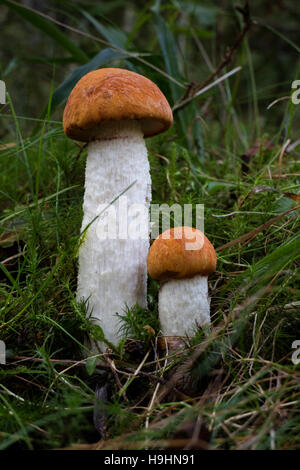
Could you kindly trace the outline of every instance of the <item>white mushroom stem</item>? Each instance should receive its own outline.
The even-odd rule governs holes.
[[[138,121],[108,122],[99,129],[98,139],[89,143],[85,179],[85,190],[83,207],[84,215],[82,225],[82,232],[102,211],[102,216],[95,220],[86,230],[79,252],[79,266],[77,299],[87,301],[92,317],[102,328],[106,339],[116,345],[120,339],[120,322],[115,313],[123,314],[126,306],[131,307],[137,303],[142,306],[146,307],[146,283],[147,279],[146,260],[149,248],[149,207],[151,196],[151,185],[149,164],[143,135]],[[126,227],[136,220],[131,209],[133,204],[140,204],[144,209],[147,216],[141,219],[141,233],[136,235],[138,239],[130,239],[126,233]],[[128,216],[125,209],[119,209],[120,195],[131,185],[132,185],[122,196],[123,203],[127,203]],[[106,218],[103,209],[116,198],[119,198],[106,210]],[[111,213],[112,207],[116,211],[116,220]],[[106,230],[107,239],[103,237]]]
[[[208,295],[208,284],[206,276],[197,275],[189,279],[171,280],[164,283],[161,287],[159,293],[159,315],[162,332],[164,336],[176,336],[193,335],[198,327],[206,327],[210,325],[210,299]]]

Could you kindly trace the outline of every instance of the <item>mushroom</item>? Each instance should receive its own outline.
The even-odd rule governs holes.
[[[210,299],[208,295],[208,283],[207,278],[216,268],[216,252],[210,241],[200,230],[187,226],[168,229],[160,235],[153,243],[149,251],[147,262],[149,275],[161,283],[159,294],[159,317],[163,336],[177,336],[192,335],[197,326],[205,328],[210,325]]]
[[[173,118],[169,104],[160,89],[151,81],[143,76],[127,70],[115,68],[104,68],[88,73],[80,79],[70,94],[64,111],[63,120],[64,131],[69,138],[88,143],[88,153],[86,165],[82,229],[84,234],[79,251],[79,262],[77,299],[87,301],[95,322],[101,326],[107,340],[116,345],[120,339],[119,332],[120,327],[116,313],[122,313],[125,307],[131,307],[137,303],[142,306],[146,306],[147,255],[149,248],[149,206],[151,198],[151,184],[149,164],[144,138],[163,132],[171,126]],[[125,226],[132,224],[139,216],[134,207],[143,207],[145,216],[139,218],[142,232],[131,236]],[[126,208],[117,206],[121,194],[126,200]],[[115,228],[104,231],[105,223],[115,222]],[[115,219],[109,210],[115,208]]]

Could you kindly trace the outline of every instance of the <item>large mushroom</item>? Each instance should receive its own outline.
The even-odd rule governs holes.
[[[63,122],[64,130],[67,136],[77,141],[88,142],[88,153],[86,165],[82,231],[86,230],[79,252],[79,265],[77,298],[86,300],[94,319],[102,328],[106,339],[116,345],[120,339],[119,332],[120,327],[116,313],[122,313],[126,306],[131,307],[137,303],[142,306],[146,306],[147,255],[149,248],[149,206],[151,199],[151,184],[149,164],[144,138],[158,134],[166,130],[171,126],[173,118],[169,104],[160,89],[151,81],[143,76],[127,70],[115,68],[104,68],[89,73],[81,78],[70,94],[64,111]],[[142,226],[140,233],[131,235],[125,228],[139,218]],[[114,222],[115,227],[104,230],[105,222]],[[114,218],[110,211],[113,206],[116,210]],[[123,209],[118,205],[122,196]],[[138,213],[144,207],[144,216]],[[107,214],[105,221],[101,219]],[[107,206],[107,213],[103,212]]]
[[[216,252],[210,241],[200,230],[188,226],[169,229],[162,233],[153,243],[149,251],[147,263],[150,276],[154,279],[160,281],[159,300],[159,317],[163,336],[179,336],[192,335],[195,331],[197,326],[205,328],[210,325],[210,299],[208,295],[208,277],[216,268]]]

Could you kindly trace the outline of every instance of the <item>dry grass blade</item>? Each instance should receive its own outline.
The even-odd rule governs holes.
[[[218,85],[226,79],[240,71],[242,68],[240,65],[213,82],[202,88],[200,90],[189,96],[184,100],[174,105],[172,109],[173,113],[177,112],[182,109],[193,100],[201,95],[205,93],[212,88]]]
[[[173,111],[177,112],[189,103],[194,97],[198,96],[209,88],[212,86],[208,84],[221,72],[221,70],[225,67],[231,63],[234,54],[242,43],[243,40],[249,30],[252,23],[250,16],[249,3],[245,2],[244,8],[239,7],[235,8],[241,13],[243,17],[244,23],[243,27],[239,35],[235,41],[232,47],[226,49],[226,53],[224,57],[218,65],[216,69],[211,73],[205,81],[198,85],[191,83],[184,94],[178,101],[174,106]],[[215,85],[219,84],[221,80],[219,79],[214,82]]]
[[[240,237],[225,244],[220,247],[217,248],[216,251],[220,251],[229,248],[238,244],[246,242],[254,237],[264,230],[266,229],[275,223],[283,217],[293,211],[298,210],[300,206],[296,206],[270,219],[265,223],[261,225],[255,229],[245,234]]]
[[[269,186],[259,186],[255,187],[241,200],[239,204],[239,208],[241,208],[241,207],[248,198],[254,194],[256,194],[263,191],[272,191],[281,194],[285,197],[292,199],[297,202],[300,202],[300,195],[288,192],[282,191],[279,190]],[[277,175],[279,179],[280,177],[281,179],[281,175]]]
[[[282,171],[282,162],[283,156],[291,141],[289,138],[284,144],[282,147],[279,158],[278,169],[278,175],[280,175],[281,177]]]

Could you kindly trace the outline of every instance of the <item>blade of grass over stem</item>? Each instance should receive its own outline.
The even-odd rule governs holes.
[[[174,105],[172,109],[173,112],[180,109],[192,101],[196,98],[203,94],[214,87],[234,74],[240,71],[243,67],[239,66],[237,67],[216,80],[212,83],[208,85],[204,88],[195,93],[194,95],[188,98],[187,98],[179,103]]]

